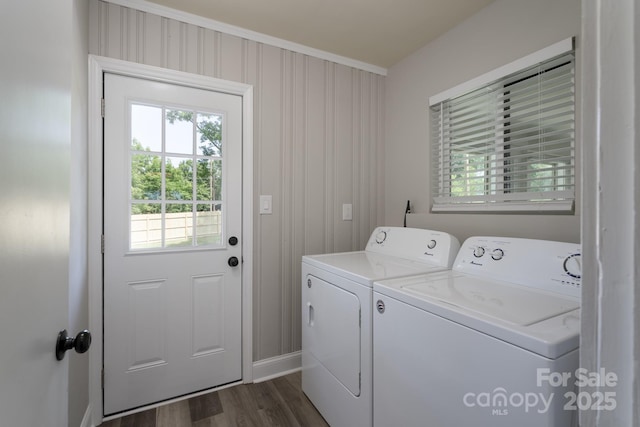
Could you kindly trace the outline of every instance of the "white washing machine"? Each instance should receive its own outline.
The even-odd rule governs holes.
[[[380,227],[375,229],[363,251],[306,256],[302,260],[302,389],[329,424],[334,427],[371,426],[373,421],[372,373],[372,285],[374,280],[443,270],[450,268],[459,248],[459,243],[456,238],[446,233],[421,229],[394,227]]]
[[[576,411],[570,410],[579,361],[580,246],[575,244],[523,239],[488,237],[473,237],[465,241],[450,271],[374,282],[374,289],[374,423],[376,427],[398,426],[469,427],[570,427],[577,417]]]

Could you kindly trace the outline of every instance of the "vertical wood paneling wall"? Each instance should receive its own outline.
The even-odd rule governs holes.
[[[384,208],[383,181],[384,77],[331,62],[141,11],[96,0],[90,0],[90,53],[98,55],[246,83],[254,86],[254,204],[258,207],[259,194],[271,194],[273,198],[273,215],[255,215],[253,318],[254,361],[297,351],[301,345],[300,261],[303,254],[361,250],[373,228],[383,222]],[[342,206],[345,202],[353,204],[353,221],[342,221]]]

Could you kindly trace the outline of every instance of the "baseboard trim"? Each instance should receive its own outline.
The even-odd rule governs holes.
[[[301,368],[301,351],[294,352],[257,361],[253,363],[253,371],[254,383],[258,383],[299,371]]]
[[[91,405],[89,403],[86,410],[80,425],[79,427],[94,427],[91,421],[92,416],[91,418],[92,413],[91,409]]]

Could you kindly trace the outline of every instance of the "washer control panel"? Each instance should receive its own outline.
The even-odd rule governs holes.
[[[552,291],[580,298],[581,274],[581,256],[579,244],[540,240],[500,237],[488,237],[481,236],[468,238],[463,244],[454,263],[453,270],[484,277]]]

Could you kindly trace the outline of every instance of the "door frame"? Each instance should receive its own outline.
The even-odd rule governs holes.
[[[93,336],[93,345],[89,360],[89,409],[94,426],[103,422],[103,401],[102,378],[103,356],[103,264],[102,243],[103,221],[103,123],[102,116],[103,74],[104,72],[237,95],[242,97],[242,233],[243,237],[242,258],[242,325],[241,329],[242,357],[242,383],[253,383],[252,326],[253,231],[253,86],[246,84],[105,57],[89,55],[88,120],[88,288],[89,327]]]

